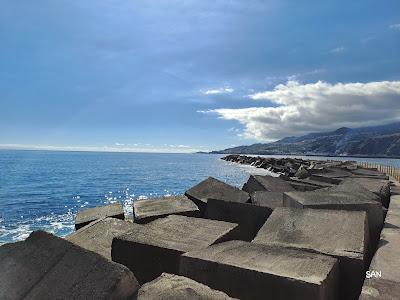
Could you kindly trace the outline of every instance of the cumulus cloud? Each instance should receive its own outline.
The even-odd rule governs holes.
[[[230,87],[222,87],[224,88],[212,89],[211,89],[203,91],[201,92],[205,95],[213,95],[224,94],[228,94],[234,92],[234,89]]]
[[[225,108],[203,111],[207,113],[216,113],[221,118],[227,120],[235,120],[244,125],[243,137],[264,141],[272,141],[287,136],[300,135],[316,131],[332,130],[343,126],[350,127],[358,127],[383,124],[400,120],[400,81],[387,81],[363,83],[342,83],[332,84],[321,81],[309,84],[301,84],[296,81],[290,81],[285,84],[277,85],[273,90],[248,95],[251,99],[261,101],[266,99],[275,105],[271,107]]]

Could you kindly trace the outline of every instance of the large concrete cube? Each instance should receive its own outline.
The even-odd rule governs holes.
[[[387,228],[400,229],[400,195],[392,195],[391,198],[389,207],[387,215],[386,215],[384,227]]]
[[[200,217],[200,212],[197,206],[190,200],[185,196],[173,196],[169,197],[164,197],[142,200],[138,200],[134,201],[133,206],[134,223],[144,224],[154,220],[158,218],[167,216],[172,214],[196,217]]]
[[[258,206],[247,203],[231,202],[213,199],[209,199],[207,205],[204,217],[208,219],[230,222],[238,224],[236,239],[250,241],[254,238],[258,231],[263,225],[272,212],[271,208],[263,206]]]
[[[338,299],[338,270],[337,259],[332,257],[283,247],[266,246],[242,241],[231,241],[218,244],[199,251],[191,251],[181,256],[180,274],[207,285],[215,289],[223,291],[230,296],[245,300],[270,299],[292,300],[333,299]]]
[[[137,300],[152,300],[159,299],[182,300],[188,300],[192,299],[203,300],[234,300],[224,293],[210,288],[207,286],[185,277],[173,274],[163,273],[161,276],[143,285],[138,292]]]
[[[75,226],[76,231],[82,227],[83,227],[96,220],[108,217],[111,217],[123,220],[125,219],[123,207],[120,203],[116,203],[103,206],[86,209],[79,212],[76,217]]]
[[[132,230],[135,225],[130,222],[118,219],[112,218],[105,218],[92,222],[88,225],[78,230],[65,238],[75,244],[81,247],[99,254],[110,260],[111,260],[111,248],[113,237],[123,234]]]
[[[114,238],[112,245],[112,259],[129,267],[135,274],[140,283],[145,283],[154,279],[164,272],[177,274],[179,265],[179,256],[183,253],[194,250],[204,249],[212,244],[232,239],[236,236],[235,229],[239,225],[231,223],[219,221],[175,215],[171,215],[165,218],[161,218],[144,225],[135,224],[136,226],[128,233]]]
[[[362,186],[368,190],[379,196],[381,202],[384,207],[388,207],[390,196],[390,181],[388,180],[377,179],[371,178],[346,178],[343,183],[346,183],[355,185],[357,184]]]
[[[257,191],[251,194],[251,203],[258,206],[262,206],[267,207],[273,210],[277,207],[282,207],[283,205],[283,197],[284,193],[280,192]]]
[[[139,287],[138,283],[130,270],[124,266],[110,261],[97,254],[77,246],[63,239],[41,231],[32,233],[25,241],[0,246],[0,299],[130,299],[135,294]]]
[[[197,205],[202,213],[204,213],[205,209],[208,199],[215,199],[227,201],[244,203],[249,202],[250,198],[249,194],[235,187],[229,185],[223,182],[212,177],[210,177],[195,186],[186,191],[185,195]]]
[[[368,264],[370,252],[368,225],[365,212],[355,211],[322,210],[310,209],[280,208],[276,208],[259,232],[253,242],[259,244],[296,248],[333,256],[339,259],[340,271],[340,281],[341,299],[355,299],[360,292],[364,277],[364,271]]]
[[[372,261],[363,286],[360,299],[365,300],[370,300],[374,299],[378,300],[389,300],[400,299],[400,256],[399,252],[400,246],[400,229],[384,228],[382,231],[379,247]]]
[[[380,232],[383,225],[383,217],[382,206],[377,196],[358,185],[352,185],[344,184],[325,190],[320,190],[308,192],[290,192],[284,194],[284,207],[309,208],[340,210],[355,211],[366,211],[368,218],[368,222],[372,246],[375,247],[379,238]]]
[[[249,179],[244,185],[242,190],[251,193],[258,191],[282,192],[294,191],[295,190],[288,182],[277,177],[268,176],[254,175],[250,175]]]

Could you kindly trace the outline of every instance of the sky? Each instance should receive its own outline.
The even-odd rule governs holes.
[[[400,120],[400,2],[396,0],[313,1],[267,0],[263,1],[209,0],[196,1],[70,0],[2,0],[0,14],[0,148],[67,150],[176,152],[206,151],[259,142],[270,142],[284,137],[334,129],[344,126],[353,127],[384,124]]]

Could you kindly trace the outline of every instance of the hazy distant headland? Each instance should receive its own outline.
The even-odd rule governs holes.
[[[295,155],[345,156],[378,157],[383,157],[400,158],[400,122],[388,124],[389,125],[358,128],[349,128],[343,127],[334,131],[326,132],[317,132],[298,137],[287,137],[272,143],[261,143],[250,145],[239,146],[222,150],[214,151],[210,153],[223,154],[246,154],[269,155],[278,155],[282,154]]]

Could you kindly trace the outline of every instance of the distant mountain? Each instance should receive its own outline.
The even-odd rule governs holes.
[[[283,154],[306,155],[353,156],[400,157],[400,122],[385,125],[352,129],[344,127],[338,129],[334,131],[313,133],[298,137],[287,137],[272,143],[261,143],[245,146],[240,146],[219,151],[214,151],[210,153],[231,154]]]

